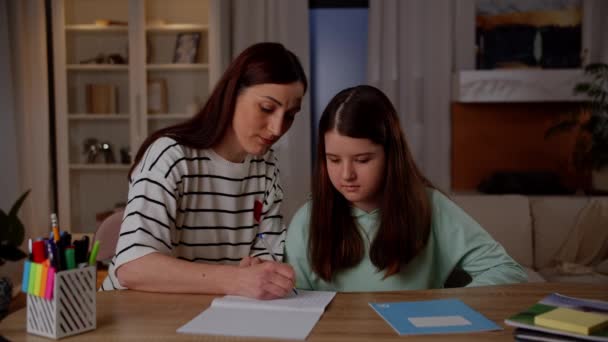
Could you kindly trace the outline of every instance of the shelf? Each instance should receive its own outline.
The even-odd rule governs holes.
[[[165,25],[146,25],[146,31],[151,32],[174,32],[191,31],[189,32],[196,31],[208,31],[208,25],[194,24],[167,24]]]
[[[113,0],[107,1],[59,0],[50,2],[52,43],[54,82],[54,112],[58,114],[55,122],[57,178],[57,200],[59,219],[74,232],[91,232],[97,224],[96,214],[112,208],[128,196],[128,173],[132,165],[121,162],[132,158],[148,135],[161,129],[193,118],[191,109],[198,100],[207,98],[214,85],[216,62],[223,61],[230,51],[223,45],[215,42],[228,42],[221,17],[213,17],[216,10],[212,0],[180,0],[177,5],[170,0]],[[173,64],[177,38],[181,35],[193,33],[199,36],[196,58],[180,60],[188,63]],[[111,144],[115,163],[106,164],[102,151],[91,164],[83,151],[88,139],[95,139],[100,143],[107,142]],[[163,97],[166,105],[162,114],[147,114],[148,105]],[[165,84],[158,97],[147,81],[157,79],[163,80]],[[88,85],[112,85],[112,89],[101,89],[94,102]],[[99,103],[99,107],[110,108],[111,113],[92,111],[91,103]],[[110,58],[112,54],[121,55],[126,61]],[[108,64],[117,60],[126,64]]]
[[[452,81],[452,101],[456,102],[471,103],[506,102],[573,102],[582,101],[585,97],[572,94],[575,84],[584,80],[584,74],[582,69],[553,69],[549,70],[533,69],[503,69],[499,70],[476,70],[462,71],[454,73]]]
[[[101,26],[93,24],[78,24],[76,25],[66,25],[64,29],[68,32],[96,32],[100,33],[117,32],[128,32],[128,26]]]
[[[80,113],[78,114],[68,114],[68,118],[71,120],[96,121],[94,120],[129,120],[129,114],[117,114],[113,113],[105,114]]]
[[[130,169],[130,165],[122,164],[114,163],[116,164],[70,164],[69,166],[70,170],[75,171],[127,171]]]
[[[177,120],[188,119],[192,118],[192,115],[183,113],[162,113],[160,114],[148,114],[148,119],[151,120]]]
[[[199,63],[197,64],[189,64],[183,63],[185,64],[147,64],[146,69],[150,71],[180,71],[201,70],[208,70],[208,64]]]
[[[128,71],[128,64],[115,65],[117,64],[69,64],[66,66],[67,70],[78,71]]]

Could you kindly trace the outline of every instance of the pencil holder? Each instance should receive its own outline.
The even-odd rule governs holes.
[[[89,266],[82,268],[61,271],[55,274],[52,299],[47,299],[31,294],[27,294],[27,332],[32,334],[57,339],[96,329],[96,266]]]

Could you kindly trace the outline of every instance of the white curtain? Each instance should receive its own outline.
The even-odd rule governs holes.
[[[598,43],[601,47],[599,61],[606,63],[608,63],[608,20],[599,20],[599,30],[600,34],[598,34],[599,38],[599,42]],[[601,1],[601,7],[597,10],[596,18],[606,18],[608,15],[608,1]]]
[[[452,1],[438,0],[369,0],[369,24],[368,81],[385,92],[394,104],[400,117],[401,124],[418,165],[426,176],[437,186],[446,191],[450,191],[450,95],[452,52]]]
[[[8,0],[0,0],[0,111],[0,155],[2,155],[2,167],[0,167],[0,187],[3,193],[0,197],[0,208],[6,212],[8,211],[15,200],[19,195],[21,190],[18,184],[18,174],[17,139],[15,131],[16,123],[16,116],[14,112],[13,96],[12,63],[10,54],[11,48],[9,40],[8,5]]]
[[[221,30],[223,36],[215,46],[219,46],[223,52],[217,53],[215,59],[220,66],[220,70],[224,70],[228,61],[252,44],[265,41],[280,42],[299,57],[307,76],[310,77],[309,56],[309,37],[308,0],[234,0],[230,1],[216,0],[212,5],[213,12],[221,15]],[[278,155],[280,163],[281,178],[285,196],[283,203],[283,213],[286,225],[298,208],[306,202],[310,189],[311,167],[311,122],[309,96],[307,92],[302,105],[302,109],[290,130],[273,148]],[[219,45],[225,41],[231,42],[229,47]],[[220,24],[216,23],[218,30]]]
[[[19,179],[10,179],[16,185],[17,196],[27,189],[32,189],[20,212],[20,217],[26,229],[26,237],[46,236],[49,232],[52,195],[51,186],[51,162],[49,140],[49,117],[47,52],[44,1],[40,0],[11,1],[0,0],[1,17],[0,34],[1,38],[8,37],[8,44],[4,42],[1,48],[9,47],[1,53],[7,65],[3,65],[3,71],[8,70],[0,78],[2,88],[7,90],[6,96],[12,96],[7,101],[4,94],[2,98],[5,105],[2,109],[2,116],[12,116],[12,120],[2,121],[13,123],[17,165],[6,165],[2,167],[2,174],[16,174],[8,169],[16,170]],[[17,283],[20,270],[15,264],[10,264],[5,270]],[[9,200],[11,204],[16,197]]]

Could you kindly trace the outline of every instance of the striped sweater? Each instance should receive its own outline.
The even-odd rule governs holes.
[[[278,258],[282,258],[285,236],[280,207],[283,195],[279,180],[278,161],[271,150],[262,156],[248,155],[243,163],[232,163],[217,155],[212,149],[198,150],[181,145],[171,138],[163,137],[152,143],[130,177],[128,200],[114,257],[110,265],[108,274],[100,290],[124,289],[117,280],[115,270],[122,265],[151,253],[156,252],[188,261],[216,264],[237,264],[244,256],[257,256],[270,259],[263,243],[256,238],[257,233],[264,232],[266,240]],[[260,226],[254,218],[254,201],[263,202]]]

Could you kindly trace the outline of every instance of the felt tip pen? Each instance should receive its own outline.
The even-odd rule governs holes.
[[[75,250],[73,247],[69,247],[64,250],[64,251],[66,263],[66,269],[68,270],[76,268],[75,254]]]
[[[257,235],[262,242],[265,248],[273,260],[273,261],[277,262],[278,260],[278,259],[268,244],[269,243],[265,240],[264,235],[263,233],[260,233]],[[296,289],[295,288],[291,289],[293,290],[294,294],[298,295],[298,293]]]
[[[89,265],[94,266],[92,265],[96,265],[96,261],[97,255],[99,251],[100,241],[98,240],[97,239],[93,245],[89,258]]]

